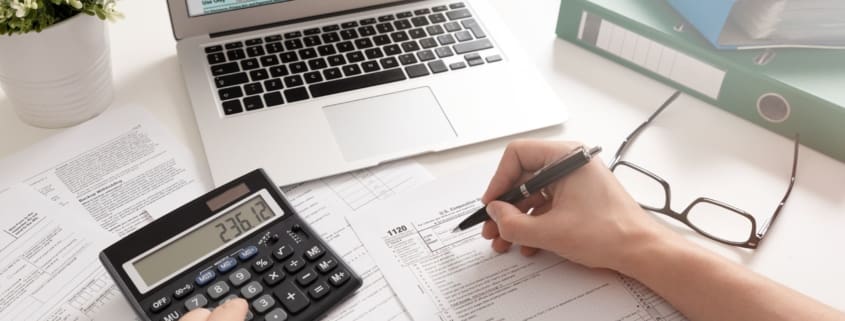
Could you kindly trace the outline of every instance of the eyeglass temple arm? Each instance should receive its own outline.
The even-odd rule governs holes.
[[[617,150],[611,163],[611,167],[618,162],[621,158],[623,154],[629,143],[633,141],[643,130],[649,124],[667,107],[681,94],[681,91],[676,91],[673,95],[668,98],[648,119],[641,124],[630,134],[626,137]]]
[[[757,234],[758,239],[762,239],[765,235],[770,227],[776,219],[783,208],[792,191],[796,178],[798,159],[799,143],[800,135],[796,134],[795,138],[794,147],[794,152],[792,170],[789,184],[786,192],[784,196],[780,202],[775,210],[773,215],[762,225],[760,230]]]

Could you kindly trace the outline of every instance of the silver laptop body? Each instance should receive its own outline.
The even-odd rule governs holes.
[[[443,150],[563,123],[569,115],[543,80],[524,51],[529,44],[519,43],[508,31],[491,6],[484,1],[297,0],[280,2],[273,0],[168,0],[180,63],[215,185],[222,184],[255,168],[265,168],[278,184],[289,184],[371,166],[396,159]]]

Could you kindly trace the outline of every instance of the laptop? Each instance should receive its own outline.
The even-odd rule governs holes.
[[[546,85],[521,46],[531,45],[516,41],[487,1],[305,0],[167,0],[181,66],[215,185],[220,185],[255,168],[264,168],[278,184],[286,185],[372,166],[416,155],[435,152],[563,123],[568,118],[567,109],[558,103],[555,93]]]

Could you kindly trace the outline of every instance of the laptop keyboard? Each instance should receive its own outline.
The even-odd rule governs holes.
[[[482,56],[480,52],[495,46],[463,2],[449,4],[329,25],[206,47],[205,51],[224,115],[231,115],[339,93],[501,61],[501,55]],[[452,61],[448,66],[444,59]],[[454,56],[463,56],[455,61]]]

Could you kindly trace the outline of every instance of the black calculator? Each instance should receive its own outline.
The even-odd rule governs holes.
[[[228,300],[239,297],[247,300],[250,310],[245,320],[275,321],[292,320],[297,321],[316,320],[354,293],[362,284],[360,277],[306,224],[264,172],[260,168],[179,208],[120,240],[100,253],[100,259],[133,308],[144,321],[176,321],[190,310],[201,308],[212,309]]]

